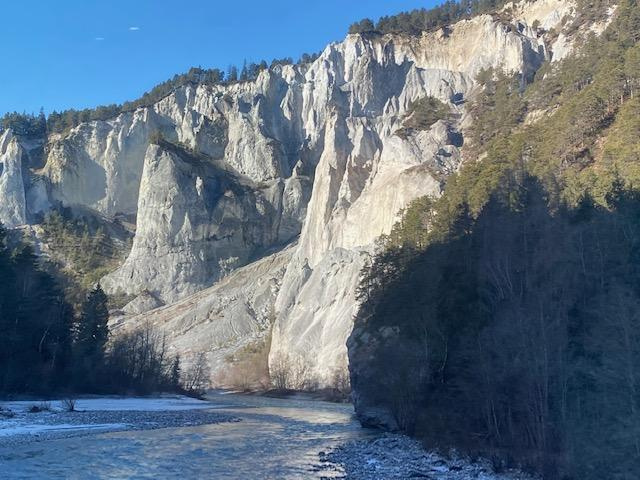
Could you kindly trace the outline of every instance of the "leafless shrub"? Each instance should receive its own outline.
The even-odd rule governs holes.
[[[75,412],[76,410],[76,404],[77,400],[73,398],[69,397],[64,399],[63,399],[61,403],[65,411],[70,412]]]
[[[32,405],[28,410],[29,413],[39,413],[47,411],[51,411],[51,406],[50,402],[46,401],[43,401],[36,405]]]
[[[335,368],[331,377],[331,383],[330,387],[337,391],[338,393],[347,397],[351,392],[351,387],[349,373],[347,368]]]
[[[282,390],[287,389],[291,382],[289,366],[284,355],[280,354],[271,361],[269,365],[270,379],[271,379],[272,387],[278,390]]]
[[[245,392],[255,390],[264,390],[269,387],[268,375],[265,360],[256,357],[252,357],[235,363],[230,364],[220,377],[220,383],[225,386],[233,388]]]
[[[272,387],[279,390],[312,390],[317,389],[317,381],[313,378],[311,370],[309,365],[302,356],[294,357],[288,354],[280,353],[269,363],[269,370]]]
[[[113,339],[108,352],[107,363],[109,378],[115,389],[145,394],[157,391],[178,390],[175,379],[176,371],[179,371],[179,362],[174,356],[169,356],[165,336],[157,332],[149,323],[134,331],[121,334]]]
[[[268,359],[270,347],[270,335],[261,338],[247,344],[226,358],[227,367],[215,380],[216,384],[242,391],[267,390],[270,386],[268,363]]]

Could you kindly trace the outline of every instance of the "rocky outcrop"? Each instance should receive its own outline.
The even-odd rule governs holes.
[[[122,268],[104,280],[107,291],[137,294],[146,288],[166,302],[174,301],[212,284],[226,271],[244,265],[267,247],[284,244],[299,235],[310,193],[314,162],[301,126],[301,70],[290,65],[262,72],[257,81],[227,86],[188,86],[180,88],[153,106],[122,114],[111,120],[81,124],[66,135],[50,139],[46,167],[42,170],[52,201],[69,206],[89,207],[107,216],[126,214],[137,216],[137,234],[130,257]],[[151,134],[160,134],[174,148],[172,153],[162,154],[148,147]],[[187,165],[188,157],[201,158],[206,171]]]
[[[145,155],[151,134],[159,131],[169,142],[178,143],[214,159],[221,160],[237,173],[256,182],[270,181],[293,177],[297,158],[304,141],[298,118],[293,117],[301,108],[295,104],[297,95],[295,87],[299,74],[292,66],[274,71],[263,72],[256,82],[223,86],[189,85],[178,89],[154,105],[127,112],[107,121],[97,121],[81,124],[66,135],[58,135],[51,139],[44,175],[51,181],[51,197],[67,205],[81,205],[91,207],[106,215],[137,212]],[[295,191],[294,185],[289,185],[289,191]]]
[[[399,336],[399,329],[394,326],[383,326],[374,330],[370,329],[363,322],[355,325],[346,342],[349,360],[348,364],[352,390],[351,398],[359,421],[364,425],[389,431],[401,431],[396,413],[381,399],[386,393],[379,388],[380,383],[388,384],[391,393],[395,391],[398,386],[396,377],[380,378],[380,364],[393,365],[397,369],[397,359],[390,358],[381,358],[380,352],[406,352],[406,343]],[[411,345],[416,351],[420,351],[419,345]]]
[[[145,289],[135,298],[124,306],[122,310],[122,314],[133,316],[159,308],[164,306],[163,302],[155,295]]]
[[[25,190],[22,167],[22,158],[23,150],[16,136],[14,136],[11,130],[7,130],[0,137],[0,220],[7,228],[12,228],[26,223],[26,209]]]
[[[15,134],[10,128],[0,134],[0,221],[8,228],[20,227],[32,223],[37,215],[47,211],[51,206],[48,195],[46,179],[35,173],[42,165],[42,153],[45,139],[36,137],[26,137]]]

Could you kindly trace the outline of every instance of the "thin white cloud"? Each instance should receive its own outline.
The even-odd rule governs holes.
[[[98,41],[103,41],[106,39],[103,37],[95,37],[95,40]]]
[[[129,26],[129,31],[139,31],[140,29],[140,27],[136,26],[131,26],[130,28]]]

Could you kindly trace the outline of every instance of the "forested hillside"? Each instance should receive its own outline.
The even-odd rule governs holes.
[[[35,254],[33,246],[25,240],[14,238],[0,224],[0,396],[15,394],[30,394],[51,395],[76,392],[117,393],[147,393],[159,390],[182,390],[179,358],[168,355],[163,339],[150,329],[145,328],[110,341],[107,323],[109,318],[108,299],[99,285],[87,287],[86,294],[76,306],[70,302],[80,296],[77,290],[73,296],[64,291],[55,267]]]
[[[390,423],[432,445],[491,455],[497,468],[514,463],[544,474],[545,478],[600,479],[604,478],[635,479],[640,473],[640,316],[640,237],[639,154],[640,8],[634,0],[619,3],[614,20],[600,37],[588,36],[574,56],[544,66],[528,85],[524,79],[485,70],[479,78],[484,90],[471,107],[474,122],[465,139],[465,166],[449,179],[441,199],[421,198],[409,207],[363,275],[359,295],[362,303],[349,344],[350,365],[359,413],[366,419],[368,410],[382,408],[391,413]],[[608,4],[582,4],[576,22],[603,14]]]
[[[400,34],[418,35],[426,31],[432,31],[452,24],[460,20],[484,13],[493,13],[506,3],[504,0],[448,0],[430,9],[423,8],[388,16],[381,17],[376,23],[367,18],[355,23],[350,26],[349,33],[370,33],[387,34],[391,33]]]

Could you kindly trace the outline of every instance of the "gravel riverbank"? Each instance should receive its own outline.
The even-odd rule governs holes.
[[[0,406],[5,414],[0,415],[0,447],[7,447],[63,438],[82,436],[98,433],[134,430],[147,430],[193,426],[239,421],[237,417],[210,410],[216,407],[214,404],[184,397],[162,397],[158,398],[115,398],[78,400],[75,412],[65,411],[61,402],[1,402]],[[32,407],[45,408],[45,410],[33,413],[29,411]]]
[[[419,442],[405,436],[392,434],[386,434],[380,438],[357,440],[343,444],[329,452],[321,452],[318,470],[330,473],[327,478],[341,478],[351,480],[375,480],[379,479],[392,480],[420,479],[451,480],[535,480],[531,476],[515,471],[511,471],[499,474],[493,472],[488,462],[484,461],[473,462],[462,458],[447,458],[435,453],[425,451]]]

